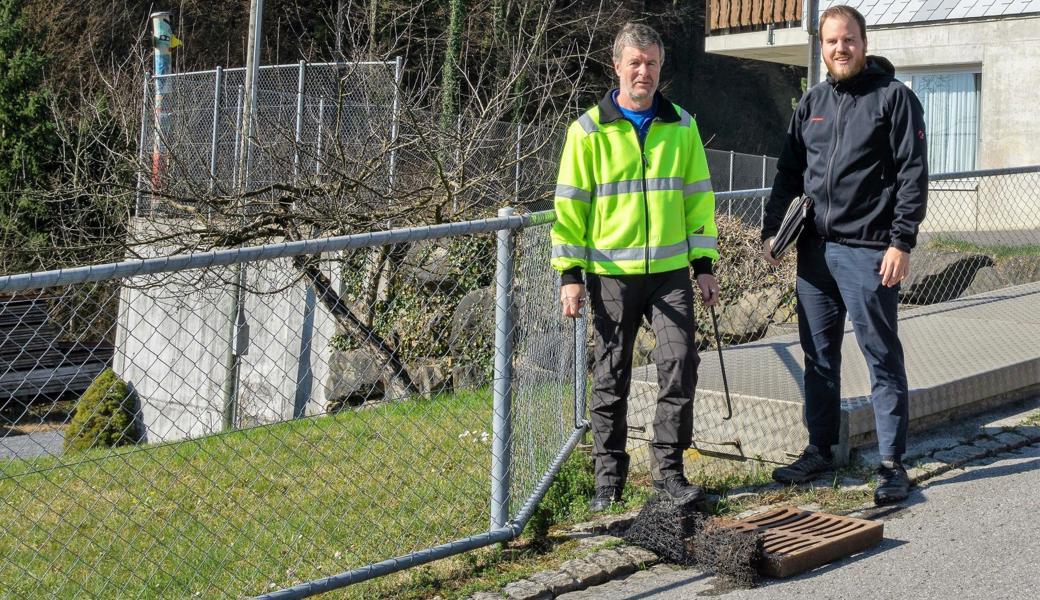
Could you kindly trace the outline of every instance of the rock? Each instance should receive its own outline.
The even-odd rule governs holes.
[[[719,318],[719,332],[726,343],[742,343],[760,338],[770,323],[770,320],[782,299],[782,292],[774,287],[766,290],[746,294],[736,303],[722,308]]]
[[[456,366],[473,366],[477,371],[464,371],[460,373],[462,382],[453,373],[453,379],[456,389],[473,388],[471,380],[466,376],[481,372],[481,378],[478,385],[484,385],[488,382],[483,380],[483,366],[492,364],[495,332],[495,290],[491,287],[474,290],[468,293],[460,300],[452,314],[448,348]]]
[[[385,392],[383,364],[373,357],[371,353],[363,350],[333,351],[329,363],[329,374],[325,382],[326,412],[333,412],[348,407],[356,407],[367,401],[382,398]]]
[[[1003,288],[1008,285],[1003,281],[995,267],[982,267],[976,273],[970,284],[964,291],[962,295],[966,297],[991,291]]]
[[[988,255],[924,250],[919,250],[911,253],[911,271],[909,276],[902,284],[900,294],[901,302],[913,304],[929,304],[951,300],[960,297],[982,267],[993,267],[993,261]]]
[[[488,592],[479,592],[475,593],[469,597],[469,600],[501,600],[505,597],[501,593],[495,592]]]
[[[451,391],[453,381],[452,358],[425,358],[406,365],[406,370],[413,383],[424,396],[430,396]]]
[[[489,384],[491,381],[490,375],[486,375],[484,369],[475,364],[456,364],[452,370],[452,390],[476,389]]]
[[[409,277],[416,283],[431,291],[450,287],[457,284],[457,274],[451,263],[451,258],[449,249],[432,240],[427,240],[412,244],[402,262],[402,266]]]

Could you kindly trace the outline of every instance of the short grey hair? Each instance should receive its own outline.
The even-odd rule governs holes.
[[[616,36],[613,45],[613,60],[619,61],[625,47],[633,47],[643,50],[655,44],[660,50],[662,64],[665,56],[664,44],[661,37],[654,29],[644,24],[628,22],[624,24]]]

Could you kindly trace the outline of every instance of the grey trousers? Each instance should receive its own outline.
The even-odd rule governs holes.
[[[627,408],[631,379],[633,350],[638,327],[644,317],[651,323],[657,342],[653,357],[658,371],[659,392],[653,424],[654,434],[652,442],[654,477],[666,478],[683,473],[683,451],[691,446],[693,430],[693,400],[699,359],[694,341],[693,290],[688,268],[665,273],[623,276],[599,276],[589,273],[587,283],[595,335],[593,373],[593,389],[590,408],[594,447],[596,486],[624,486],[630,459],[626,451],[627,425]]]

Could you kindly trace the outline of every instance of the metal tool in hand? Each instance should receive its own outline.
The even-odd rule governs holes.
[[[731,401],[723,355],[721,340],[719,329],[718,320],[714,305],[710,305],[709,309],[714,329],[714,333],[719,359],[726,402],[727,414],[722,420],[727,420],[731,419],[733,414]]]

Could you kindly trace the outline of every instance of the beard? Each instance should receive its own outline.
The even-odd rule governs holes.
[[[848,56],[849,60],[844,64],[839,63],[833,59],[825,58],[825,62],[828,70],[834,80],[839,81],[848,79],[858,74],[865,68],[866,58],[865,54],[858,56]]]

